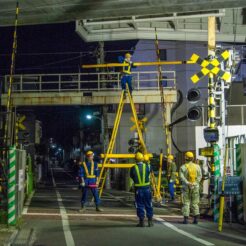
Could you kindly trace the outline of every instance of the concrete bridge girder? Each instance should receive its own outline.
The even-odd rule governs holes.
[[[110,91],[96,91],[92,92],[59,92],[25,93],[13,93],[12,97],[14,106],[39,106],[76,105],[99,105],[118,104],[121,92],[119,91],[114,92]],[[140,91],[133,91],[133,98],[135,103],[144,104],[161,103],[160,92],[157,90],[144,90]],[[177,91],[174,89],[169,89],[164,91],[165,101],[167,103],[175,103],[177,100]],[[7,94],[3,94],[2,97],[2,105],[6,105]]]

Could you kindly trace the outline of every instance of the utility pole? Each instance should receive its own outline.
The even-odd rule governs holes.
[[[213,209],[214,221],[217,222],[219,217],[219,205],[218,186],[218,182],[217,182],[220,175],[220,152],[219,147],[216,142],[211,142],[210,144],[213,149],[213,156],[211,159],[211,174],[213,178],[212,181],[214,186],[213,197]],[[216,131],[217,130],[216,121],[215,122],[216,116],[215,93],[214,73],[210,72],[209,74],[208,89],[208,129]],[[215,40],[216,30],[216,20],[214,16],[210,16],[212,17],[208,17],[208,57],[210,60],[214,59],[215,55],[216,44]]]
[[[102,126],[103,146],[103,153],[105,154],[107,147],[109,143],[108,123],[107,112],[108,114],[108,107],[107,105],[103,105],[102,110]],[[104,64],[105,60],[104,47],[104,42],[102,41],[99,42],[99,47],[97,61],[98,64]],[[105,82],[106,78],[105,74],[102,74],[102,76],[100,76],[103,82],[102,84],[101,82],[102,88],[106,88],[107,83]],[[107,175],[106,184],[106,189],[110,189],[110,174]],[[105,71],[103,70],[102,72],[104,73]],[[108,171],[110,172],[110,168]]]

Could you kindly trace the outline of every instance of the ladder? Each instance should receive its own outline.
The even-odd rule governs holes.
[[[112,134],[106,154],[104,157],[104,159],[101,170],[99,178],[99,196],[101,197],[105,184],[108,172],[109,166],[109,159],[110,155],[112,155],[118,130],[125,102],[126,102],[126,98],[125,93],[127,93],[132,111],[135,124],[139,139],[139,141],[143,149],[145,155],[146,154],[148,153],[147,150],[143,137],[142,132],[138,123],[138,118],[135,106],[133,100],[132,96],[129,91],[128,86],[127,84],[126,86],[126,92],[122,91],[118,108]],[[152,171],[151,176],[151,182],[153,190],[154,196],[157,200],[161,199],[160,193],[159,193],[156,185],[154,173]]]
[[[108,169],[109,168],[105,168],[105,164],[110,162],[109,161],[108,155],[113,153],[113,149],[114,147],[115,141],[117,134],[121,116],[123,111],[123,107],[126,99],[124,96],[124,91],[122,91],[119,104],[113,129],[111,138],[107,150],[106,155],[103,162],[99,177],[99,196],[101,197],[105,183],[107,177]]]

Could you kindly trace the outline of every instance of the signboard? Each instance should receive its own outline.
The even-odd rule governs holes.
[[[228,176],[227,178],[226,176],[225,187],[224,194],[227,195],[238,195],[242,194],[242,178],[238,176]],[[218,193],[221,194],[222,192],[222,177],[220,177],[218,181]]]
[[[199,155],[207,157],[213,157],[214,153],[214,148],[212,147],[206,147],[202,148],[199,148]]]

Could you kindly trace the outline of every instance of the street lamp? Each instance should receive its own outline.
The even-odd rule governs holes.
[[[106,151],[107,146],[105,145],[106,143],[106,139],[104,126],[104,122],[102,118],[97,116],[101,114],[98,112],[93,112],[93,114],[91,115],[86,115],[86,118],[89,120],[93,119],[97,119],[101,121],[101,129],[102,141],[103,153],[107,152]],[[107,175],[106,184],[106,188],[110,189],[110,174]]]
[[[102,118],[95,116],[98,115],[96,111],[95,114],[94,112],[92,116],[91,114],[86,115],[86,117],[89,121],[90,120],[94,118],[100,120],[102,123]]]

